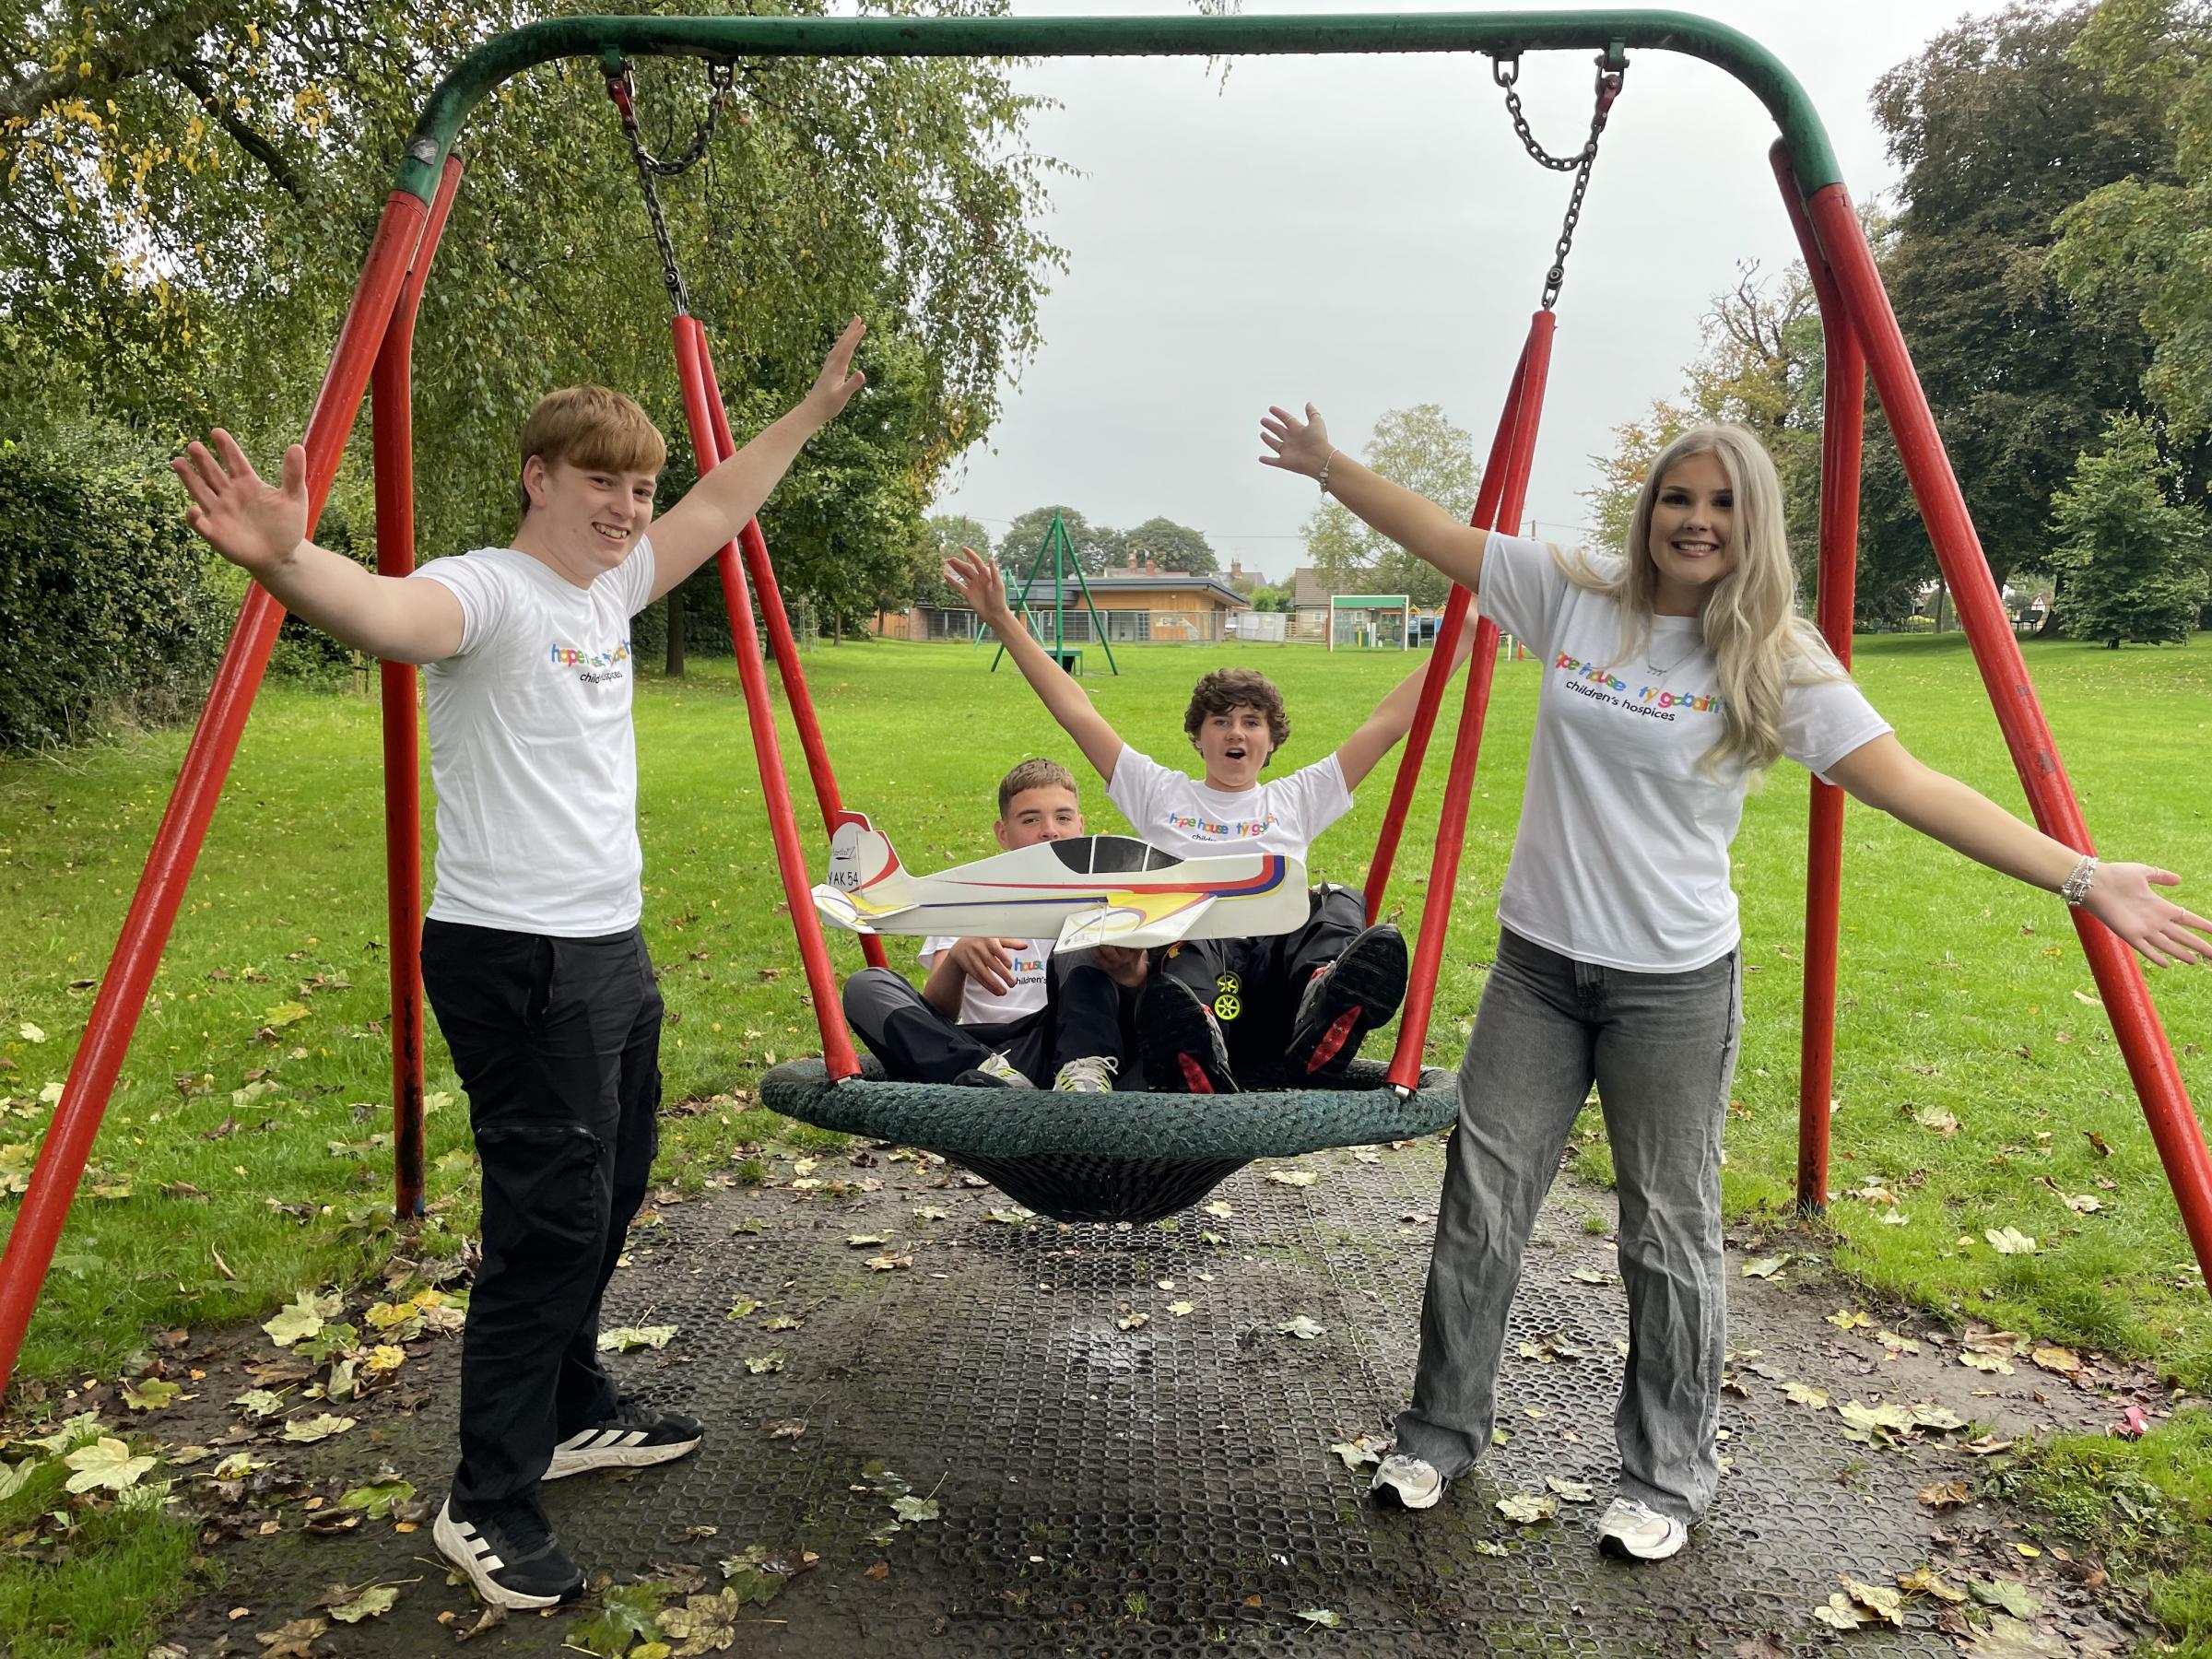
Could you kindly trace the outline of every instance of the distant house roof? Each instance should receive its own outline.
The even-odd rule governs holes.
[[[1327,608],[1330,603],[1331,593],[1315,567],[1304,567],[1294,570],[1292,579],[1292,602],[1295,606]]]
[[[1226,606],[1237,609],[1251,609],[1250,601],[1218,578],[1173,573],[1153,574],[1119,570],[1087,578],[1093,594],[1109,591],[1118,594],[1182,592],[1206,592]],[[1018,604],[1051,605],[1054,583],[1041,576],[1014,595]],[[1083,588],[1077,581],[1069,579],[1059,583],[1064,604],[1081,604]]]

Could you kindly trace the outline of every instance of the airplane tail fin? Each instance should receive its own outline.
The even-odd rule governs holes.
[[[865,815],[849,811],[839,814],[832,831],[827,879],[815,889],[818,911],[831,924],[855,931],[870,931],[869,924],[911,908],[913,884],[888,837],[875,828]]]

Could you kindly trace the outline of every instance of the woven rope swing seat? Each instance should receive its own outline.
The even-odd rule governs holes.
[[[761,1078],[759,1099],[770,1109],[825,1129],[863,1135],[935,1153],[985,1179],[1029,1209],[1066,1222],[1149,1221],[1194,1206],[1224,1179],[1255,1159],[1289,1157],[1334,1147],[1403,1140],[1437,1132],[1453,1121],[1458,1104],[1455,1079],[1448,1071],[1427,1069],[1410,1096],[1390,1087],[1384,1064],[1358,1060],[1335,1088],[1260,1089],[1212,1096],[1128,1091],[1100,1095],[888,1081],[874,1058],[863,1058],[860,1076],[835,1082],[819,1058],[780,1064]]]

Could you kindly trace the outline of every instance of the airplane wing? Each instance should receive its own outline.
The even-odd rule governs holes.
[[[1112,946],[1134,948],[1169,945],[1184,938],[1216,901],[1212,896],[1188,893],[1149,894],[1113,892],[1098,907],[1077,912],[1065,921],[1054,947],[1057,952]]]

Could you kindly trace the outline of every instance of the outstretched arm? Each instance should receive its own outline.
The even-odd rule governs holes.
[[[830,350],[812,388],[798,405],[759,432],[732,456],[705,474],[650,532],[655,563],[654,599],[665,594],[736,536],[759,511],[808,440],[844,407],[865,379],[850,366],[865,324],[855,316]]]
[[[1488,532],[1465,524],[1418,493],[1381,477],[1330,443],[1324,423],[1312,405],[1307,404],[1303,419],[1277,406],[1262,420],[1262,439],[1271,453],[1259,457],[1261,464],[1317,479],[1325,475],[1326,490],[1366,524],[1471,591],[1477,591]]]
[[[1101,778],[1110,784],[1125,743],[1098,712],[1077,682],[1063,670],[1015,615],[1007,600],[1003,575],[993,562],[965,547],[945,567],[946,577],[986,626],[990,627],[1047,710],[1075,742]]]
[[[2080,856],[2075,850],[2033,828],[1961,782],[1928,767],[1909,753],[1892,735],[1883,735],[1860,747],[1827,771],[1829,777],[1854,797],[1993,869],[2049,891],[2058,891],[2074,871]],[[2181,878],[2171,872],[2136,863],[2099,862],[2085,906],[2122,939],[2159,967],[2188,961],[2212,962],[2212,923],[2159,896],[2154,888],[2178,886]]]
[[[419,664],[441,660],[460,650],[465,624],[460,601],[442,582],[383,577],[306,538],[308,499],[305,447],[293,443],[285,453],[279,484],[274,488],[259,477],[230,433],[218,428],[211,435],[213,449],[195,441],[171,464],[191,497],[187,523],[224,558],[244,570],[288,610],[353,648],[383,660]]]
[[[1347,791],[1356,789],[1389,750],[1406,736],[1413,723],[1429,665],[1424,663],[1382,699],[1369,717],[1335,751]],[[1479,618],[1471,607],[1452,648],[1452,673],[1471,655]]]

